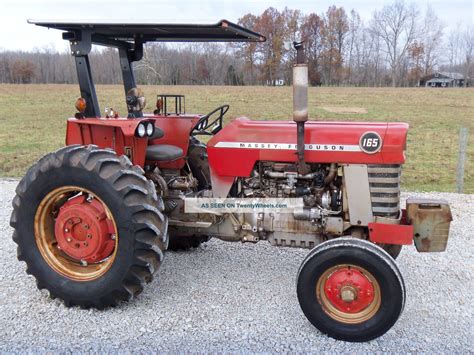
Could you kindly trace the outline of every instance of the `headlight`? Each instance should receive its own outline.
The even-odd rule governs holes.
[[[154,133],[155,128],[154,127],[153,123],[149,122],[146,125],[146,133],[148,137],[151,137]]]
[[[139,123],[139,125],[137,127],[136,131],[136,135],[139,137],[144,137],[146,133],[146,129],[145,124],[141,123]]]

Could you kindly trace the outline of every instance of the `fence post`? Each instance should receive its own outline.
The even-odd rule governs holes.
[[[457,175],[456,179],[457,191],[459,193],[463,193],[464,183],[464,176],[466,156],[467,151],[468,135],[468,127],[461,127],[459,134],[459,151],[457,169]]]

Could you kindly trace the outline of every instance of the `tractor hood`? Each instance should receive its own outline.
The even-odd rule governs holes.
[[[409,127],[407,123],[330,122],[308,121],[305,127],[305,161],[309,163],[374,164],[403,164],[405,160],[406,135]],[[249,176],[254,165],[258,161],[296,162],[296,123],[292,121],[253,121],[243,117],[235,119],[210,140],[208,144],[208,154],[211,167],[219,176]]]

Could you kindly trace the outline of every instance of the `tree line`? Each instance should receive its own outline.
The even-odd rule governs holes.
[[[342,7],[331,6],[323,13],[304,14],[300,11],[287,8],[281,11],[272,7],[257,15],[249,13],[239,19],[238,24],[262,34],[268,39],[263,43],[242,43],[222,44],[210,43],[174,44],[152,43],[146,44],[143,60],[134,64],[137,80],[141,84],[184,85],[262,85],[291,84],[291,70],[296,54],[289,44],[299,40],[304,40],[309,70],[310,85],[391,86],[415,86],[420,78],[437,70],[461,73],[465,79],[474,77],[473,53],[474,45],[474,29],[472,25],[459,25],[447,32],[431,6],[423,10],[415,4],[396,1],[374,11],[371,19],[365,23],[355,9],[348,11]],[[60,53],[50,47],[31,51],[0,51],[0,83],[77,83],[73,57],[68,52]],[[95,48],[90,55],[95,83],[114,84],[122,82],[117,50],[111,48],[99,49]]]

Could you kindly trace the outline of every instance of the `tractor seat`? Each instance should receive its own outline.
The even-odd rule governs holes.
[[[162,144],[160,145],[149,145],[146,150],[146,160],[153,161],[172,161],[182,157],[183,155],[183,150],[177,146],[171,145]]]

